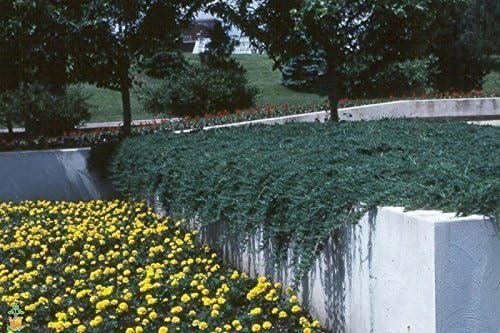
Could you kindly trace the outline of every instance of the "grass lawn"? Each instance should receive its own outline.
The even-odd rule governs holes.
[[[248,74],[249,83],[259,89],[259,93],[256,98],[257,105],[281,104],[288,103],[292,105],[311,104],[319,103],[325,101],[327,98],[311,93],[298,92],[285,87],[281,83],[281,74],[278,70],[272,71],[272,62],[266,55],[239,55],[235,57],[248,70]]]
[[[279,105],[285,103],[293,105],[313,104],[322,102],[327,98],[311,93],[304,93],[295,91],[285,87],[281,83],[281,73],[277,70],[272,70],[274,62],[265,55],[234,55],[235,59],[244,66],[247,71],[247,76],[250,84],[259,90],[256,100],[256,105],[269,105],[274,104]],[[191,54],[185,54],[186,58],[192,61],[197,61],[199,56]]]
[[[298,104],[309,104],[320,103],[326,99],[315,94],[296,92],[281,85],[281,73],[277,70],[272,72],[272,62],[266,55],[235,55],[235,57],[247,70],[248,79],[250,84],[260,90],[256,98],[256,105],[263,105],[278,104],[288,103],[293,105]],[[101,88],[86,84],[80,84],[82,92],[90,97],[89,101],[92,106],[92,115],[91,122],[118,121],[122,120],[122,108],[120,92]],[[132,93],[131,97],[132,115],[134,120],[153,118],[152,115],[145,111],[137,99],[136,94]],[[187,58],[193,61],[198,60],[198,55],[186,54]]]
[[[84,95],[89,96],[88,102],[92,105],[91,110],[92,117],[90,122],[122,121],[122,105],[120,92],[102,88],[99,88],[93,85],[87,84],[79,84],[79,86]],[[135,96],[132,92],[131,99],[131,104],[133,119],[145,119],[152,118],[152,115],[145,112]]]
[[[272,61],[265,55],[235,55],[235,57],[247,70],[248,79],[250,84],[259,90],[256,100],[256,105],[264,105],[288,103],[294,105],[313,104],[323,102],[327,98],[315,94],[298,92],[287,88],[281,85],[281,75],[278,70],[272,71]],[[122,108],[120,92],[106,89],[98,88],[92,85],[82,84],[80,86],[84,94],[90,96],[89,101],[92,106],[92,115],[91,122],[118,121],[122,120]],[[134,120],[148,119],[153,116],[144,110],[138,100],[136,95],[133,91],[131,96],[132,114]],[[500,91],[500,72],[493,71],[485,77],[483,85],[483,90],[488,91]],[[188,53],[184,55],[191,61],[197,61],[198,56]]]

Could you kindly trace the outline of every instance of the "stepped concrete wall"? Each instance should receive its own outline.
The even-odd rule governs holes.
[[[117,196],[110,183],[91,168],[89,164],[90,149],[84,148],[82,149],[72,149],[2,152],[0,154],[0,201],[43,200],[49,200],[84,201],[96,199],[109,199]]]
[[[392,332],[417,333],[500,333],[500,236],[493,222],[481,216],[472,216],[460,218],[437,211],[422,211],[406,212],[401,207],[384,207],[363,217],[357,226],[345,227],[333,233],[312,268],[299,284],[299,288],[302,302],[329,332],[341,333]],[[272,264],[273,245],[264,241],[260,231],[251,236],[244,246],[235,240],[220,240],[224,226],[214,223],[206,227],[192,226],[201,229],[204,242],[218,250],[226,262],[233,265],[253,276],[269,275],[276,280],[291,286],[293,275],[290,263],[277,267]]]

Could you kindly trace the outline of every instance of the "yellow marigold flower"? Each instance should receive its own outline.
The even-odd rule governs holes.
[[[268,321],[265,321],[262,325],[263,329],[268,330],[272,327],[272,323]]]
[[[282,319],[282,318],[286,318],[287,317],[287,313],[284,311],[280,311],[278,315],[278,317]]]
[[[137,310],[137,314],[139,315],[143,315],[147,313],[147,312],[146,308],[142,307],[139,307]]]
[[[251,331],[254,332],[260,332],[261,330],[261,326],[258,324],[254,324],[253,326],[252,324]]]
[[[154,320],[158,318],[158,317],[157,313],[153,311],[154,312],[150,312],[148,316],[150,320]]]
[[[142,333],[143,332],[143,328],[141,326],[137,326],[136,328],[135,326],[135,333]]]
[[[118,305],[118,309],[120,312],[124,312],[127,311],[129,307],[128,306],[126,303],[122,302]]]
[[[159,328],[158,333],[168,333],[168,328],[163,326]]]
[[[79,325],[77,328],[77,333],[82,333],[86,331],[86,327],[83,325]]]
[[[95,327],[101,324],[103,320],[104,319],[100,316],[96,316],[93,320],[90,321],[90,325],[93,327]]]
[[[202,321],[200,323],[199,321],[198,327],[199,329],[204,330],[208,328],[208,324],[206,322]]]
[[[186,303],[190,301],[191,299],[189,295],[185,294],[183,294],[181,298],[181,302]]]
[[[250,312],[250,314],[256,316],[254,315],[258,315],[262,313],[262,309],[259,307],[257,307],[253,309]]]
[[[170,312],[173,314],[182,312],[183,308],[182,310],[182,307],[178,306],[176,306],[172,308]]]
[[[293,312],[291,313],[296,313],[301,311],[301,310],[300,306],[296,305],[294,305],[291,310]]]

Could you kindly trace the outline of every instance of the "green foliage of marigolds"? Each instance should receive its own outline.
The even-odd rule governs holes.
[[[384,120],[376,122],[350,122],[334,124],[295,124],[203,131],[190,134],[175,134],[161,133],[126,139],[118,149],[111,166],[112,179],[118,190],[129,196],[139,198],[151,196],[158,190],[163,203],[175,216],[186,217],[196,216],[204,223],[222,223],[226,236],[239,237],[242,241],[262,223],[266,239],[271,239],[278,260],[282,259],[289,247],[299,274],[305,272],[332,231],[340,227],[356,223],[362,214],[378,206],[396,205],[412,209],[438,209],[463,215],[475,213],[498,217],[500,211],[500,129],[455,122],[395,121]]]

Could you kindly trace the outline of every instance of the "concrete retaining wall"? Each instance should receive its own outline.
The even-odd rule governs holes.
[[[452,99],[420,100],[411,100],[399,101],[346,108],[339,109],[339,116],[340,120],[349,121],[374,120],[386,118],[415,118],[430,119],[477,120],[491,120],[500,119],[500,97],[488,98]],[[325,122],[329,117],[329,112],[323,111],[301,114],[243,122],[205,127],[205,130],[229,127],[250,125],[257,124],[281,124],[289,122]],[[181,130],[176,133],[190,132],[190,130]]]
[[[90,155],[90,149],[70,149],[35,151],[5,152],[0,153],[0,201],[41,200],[59,200],[74,201],[98,199],[108,199],[116,197],[110,183],[89,168],[88,160]]]
[[[473,120],[477,120],[500,119],[500,98],[474,98],[472,99],[443,99],[429,100],[399,101],[341,109],[339,112],[340,119],[353,121],[366,120],[373,120],[385,118],[419,118],[442,119]]]
[[[343,228],[332,234],[326,246],[300,287],[302,301],[330,332],[341,333],[397,333],[500,333],[500,236],[496,231],[493,223],[480,216],[461,218],[435,211],[404,212],[402,208],[386,207],[364,217],[356,226]],[[262,233],[257,233],[250,238],[245,248],[232,239],[220,245],[221,225],[213,224],[202,230],[204,241],[221,252],[225,261],[254,276],[266,274],[287,285],[292,283],[291,266],[271,267],[272,244],[266,244],[262,250]]]

